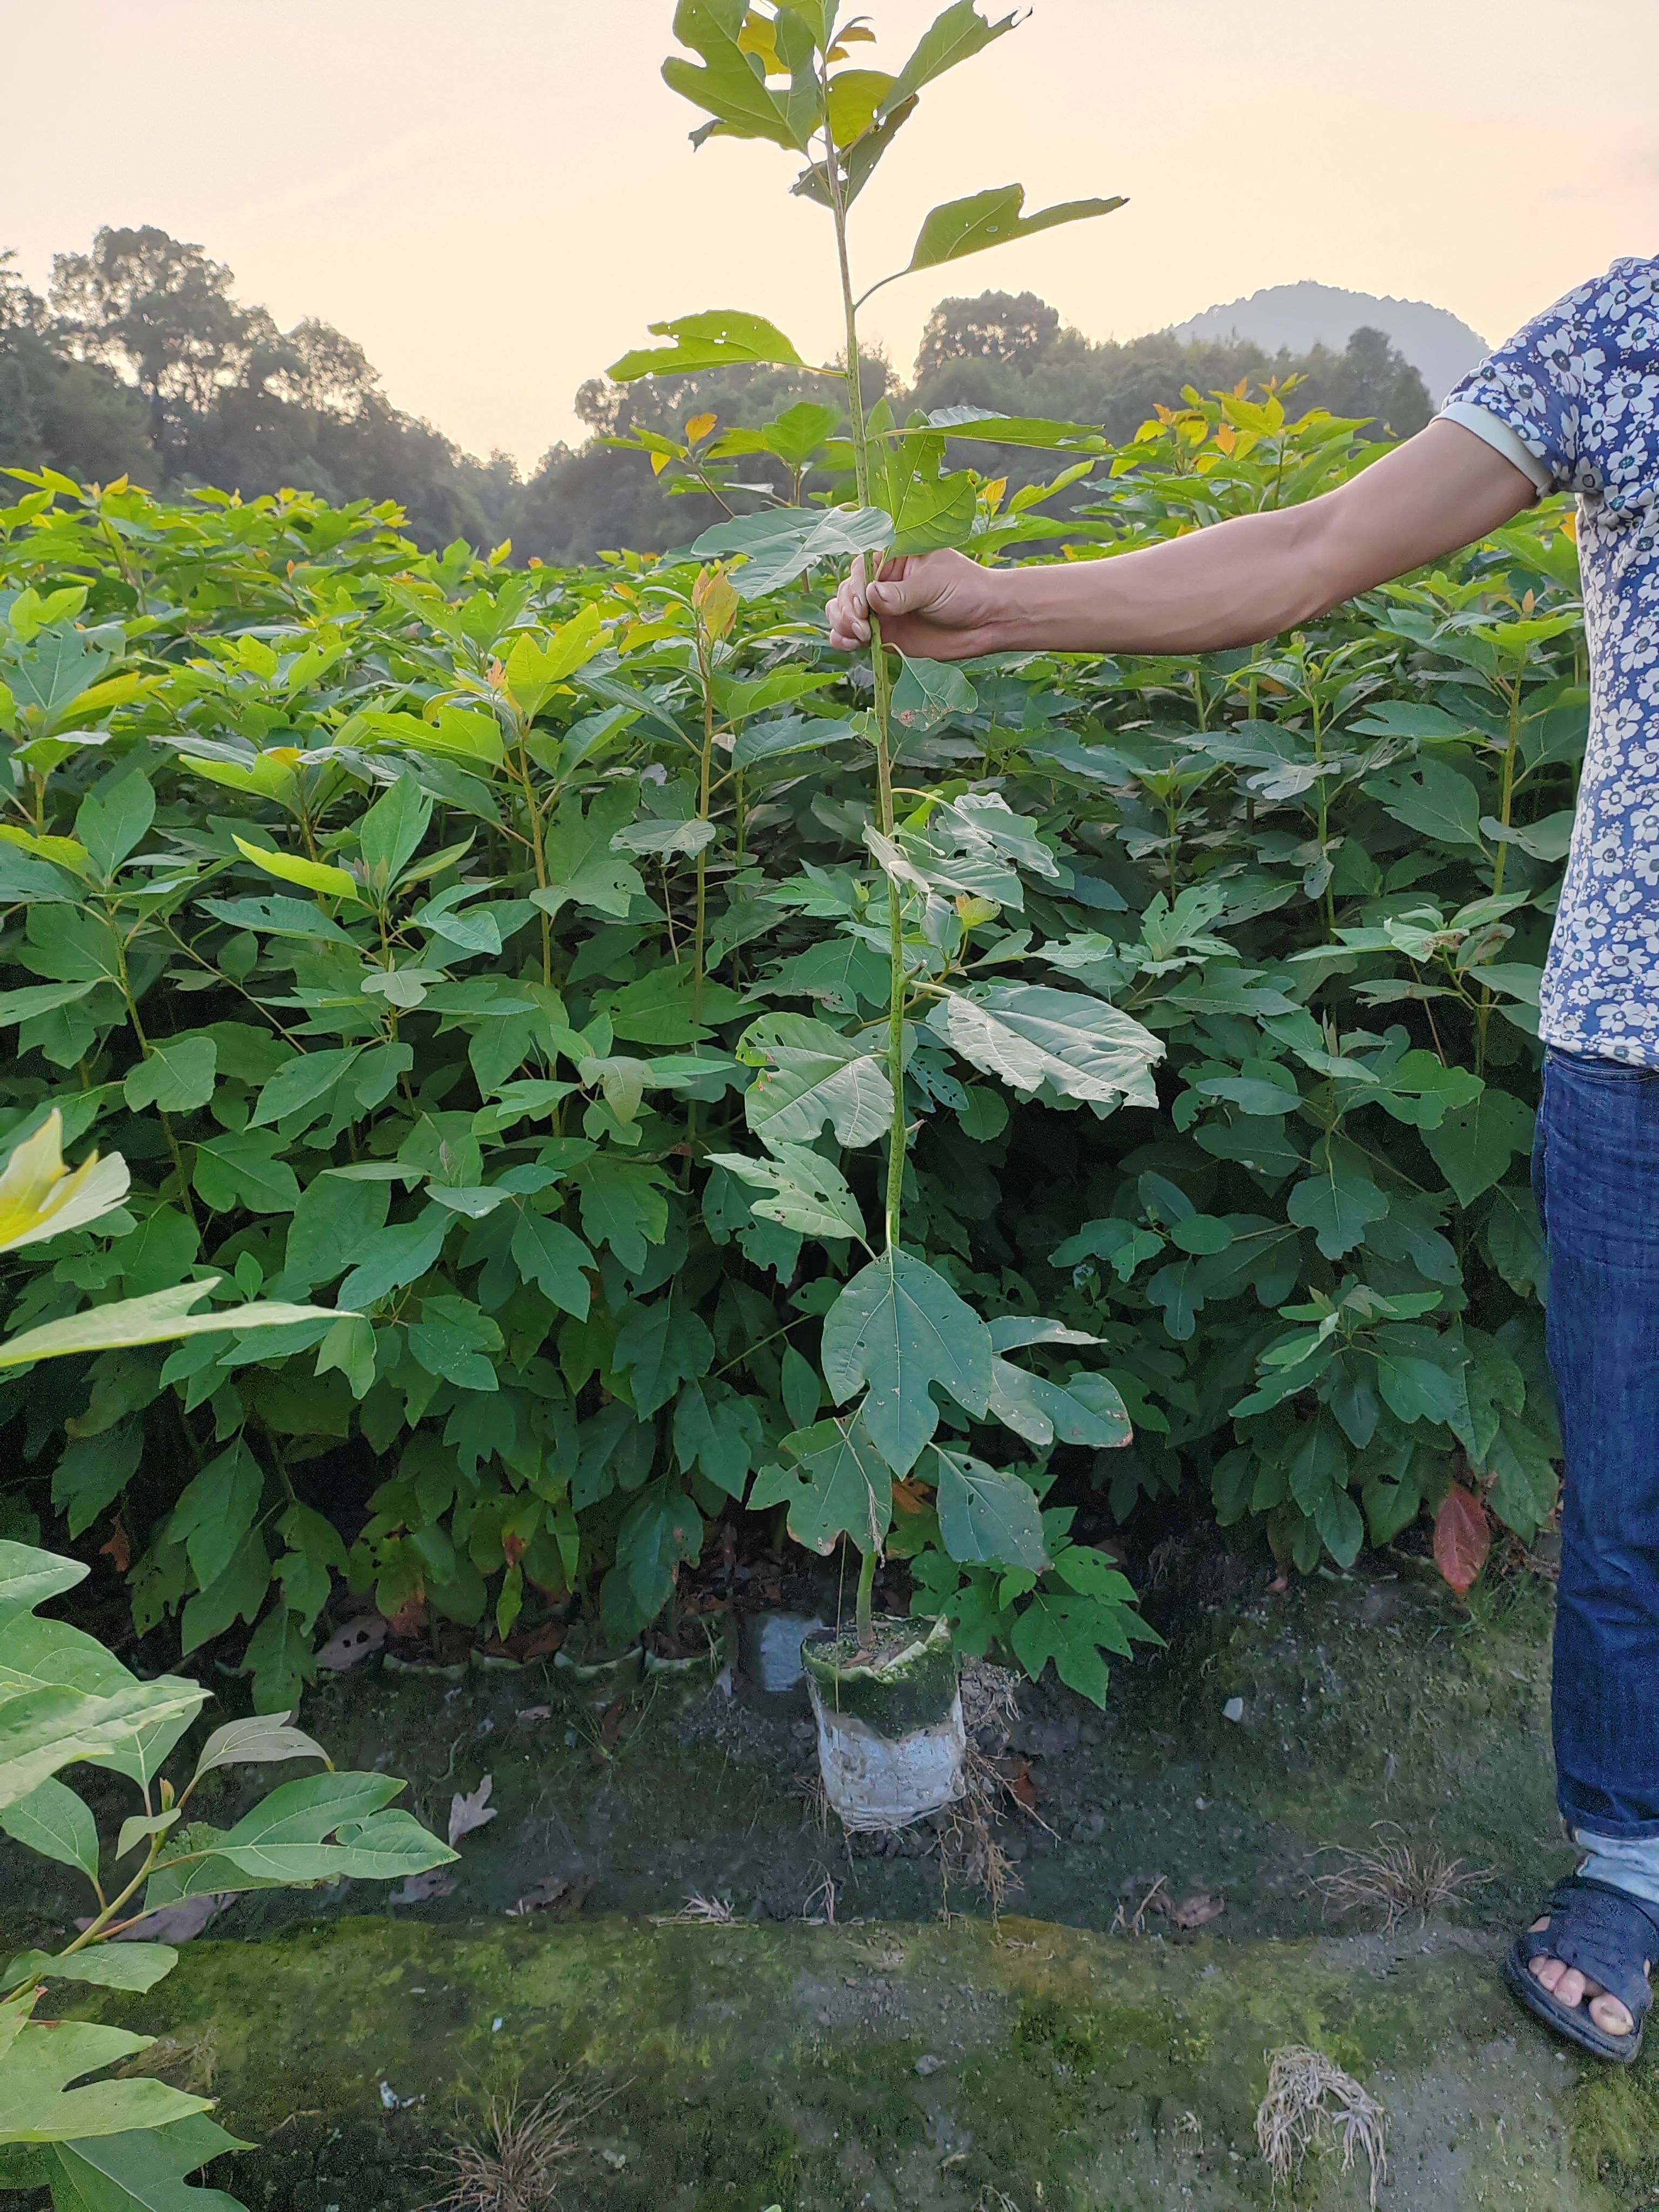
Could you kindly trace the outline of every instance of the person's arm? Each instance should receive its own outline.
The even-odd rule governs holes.
[[[1297,507],[1228,520],[1141,550],[1097,560],[994,571],[952,550],[887,561],[877,582],[866,584],[861,562],[829,604],[831,646],[848,652],[869,642],[871,614],[880,620],[884,640],[910,657],[949,660],[1010,649],[1156,653],[1215,650],[1258,643],[1312,620],[1347,599],[1486,536],[1534,501],[1538,489],[1519,466],[1481,436],[1455,421],[1439,420],[1335,490]]]

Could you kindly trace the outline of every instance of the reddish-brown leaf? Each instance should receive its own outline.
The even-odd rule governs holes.
[[[131,1553],[131,1540],[118,1516],[114,1521],[112,1538],[99,1547],[100,1554],[110,1558],[118,1572],[125,1574],[130,1568]]]
[[[423,1590],[416,1589],[403,1601],[388,1618],[392,1632],[402,1637],[413,1636],[426,1622],[426,1606]]]
[[[1468,1592],[1480,1572],[1491,1549],[1492,1534],[1486,1510],[1481,1500],[1468,1489],[1454,1484],[1443,1502],[1435,1518],[1434,1558],[1447,1583],[1461,1595]]]

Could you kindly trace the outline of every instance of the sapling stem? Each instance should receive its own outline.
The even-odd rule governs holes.
[[[862,1553],[855,1602],[855,1617],[858,1646],[861,1652],[872,1652],[875,1644],[872,1596],[874,1581],[879,1558],[878,1550],[873,1546]]]
[[[887,1061],[893,1104],[884,1206],[884,1240],[889,1249],[900,1248],[903,1184],[908,1136],[904,1102],[903,1038],[906,986],[903,946],[902,900],[897,883],[889,877],[890,971]],[[858,497],[861,508],[872,506],[872,489],[868,433],[862,395],[857,307],[848,253],[845,189],[833,132],[826,120],[824,173],[828,181],[835,226],[846,331],[846,375]],[[879,623],[872,613],[870,619],[878,825],[884,836],[891,839],[895,826],[890,739],[891,679]]]

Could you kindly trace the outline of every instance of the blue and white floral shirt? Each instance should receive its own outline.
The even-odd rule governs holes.
[[[1591,722],[1577,814],[1542,992],[1540,1036],[1563,1049],[1659,1068],[1659,260],[1629,258],[1567,295],[1492,355],[1449,395],[1442,413],[1480,434],[1522,469],[1540,492],[1575,491],[1580,502],[1578,537],[1592,684]]]

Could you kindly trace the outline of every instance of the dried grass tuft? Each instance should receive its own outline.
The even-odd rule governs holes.
[[[736,1923],[737,1916],[729,1901],[694,1892],[689,1893],[682,1907],[672,1914],[650,1916],[652,1924],[660,1926],[702,1924],[707,1925],[729,1925]]]
[[[1318,1878],[1315,1885],[1331,1910],[1342,1913],[1375,1910],[1383,1916],[1383,1931],[1390,1934],[1407,1915],[1416,1914],[1420,1925],[1433,1913],[1461,1902],[1494,1878],[1492,1868],[1469,1868],[1461,1859],[1451,1859],[1437,1845],[1419,1847],[1402,1839],[1368,1851],[1340,1850],[1344,1863],[1338,1869]]]
[[[1256,2137],[1275,2190],[1288,2187],[1308,2153],[1322,2142],[1341,2143],[1343,2171],[1351,2171],[1362,2150],[1369,2166],[1370,2203],[1375,2212],[1380,2185],[1386,2174],[1387,2117],[1383,2108],[1360,2084],[1322,2053],[1308,2046],[1285,2046],[1271,2054],[1267,2090],[1256,2114]]]
[[[489,2100],[478,2138],[458,2140],[445,2154],[434,2173],[452,2185],[447,2192],[422,2209],[422,2212],[556,2212],[560,2179],[582,2148],[580,2135],[614,2091],[594,2096],[560,2084],[529,2106],[521,2106],[516,2095]]]

